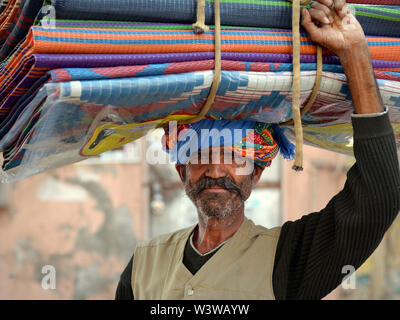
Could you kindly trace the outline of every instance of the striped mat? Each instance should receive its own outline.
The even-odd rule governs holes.
[[[7,41],[0,51],[0,59],[4,59],[26,35],[29,27],[33,24],[35,17],[39,18],[47,13],[42,12],[38,15],[44,0],[12,0],[9,3],[5,1],[0,12],[0,21],[3,21],[0,31],[0,45],[2,45]],[[274,1],[261,1],[241,1],[241,4],[236,1],[229,1],[222,3],[226,8],[228,14],[222,14],[235,24],[251,26],[251,23],[239,23],[243,20],[254,21],[254,10],[257,10],[256,26],[269,27],[281,27],[287,29],[291,29],[290,19],[291,19],[290,6],[286,0]],[[354,1],[353,9],[355,14],[363,27],[366,34],[382,36],[397,36],[400,31],[396,31],[396,23],[400,21],[400,7],[390,6],[388,5],[398,4],[398,1],[385,1]],[[68,9],[65,9],[60,11],[56,11],[58,17],[63,16],[63,12],[67,10],[66,15],[75,19],[63,24],[70,26],[77,24],[84,25],[86,20],[80,21],[76,20],[79,15]],[[149,20],[145,17],[140,17],[140,11],[135,11],[133,15],[131,11],[122,10],[115,18],[119,15],[126,16],[126,20],[133,21],[137,16],[139,20]],[[101,4],[100,10],[106,12],[106,19],[110,19],[108,13],[110,9],[105,1],[96,1],[94,5]],[[151,1],[142,1],[141,5],[143,12],[154,11],[149,9],[152,5]],[[190,1],[185,1],[186,5],[191,7],[193,19],[185,19],[188,29],[194,18],[193,3]],[[262,6],[272,17],[267,15],[264,19],[254,6]],[[59,7],[58,9],[67,8],[71,3],[67,2],[55,1],[55,5]],[[177,1],[168,1],[162,5],[172,7],[176,6]],[[99,24],[105,27],[106,23],[102,22],[88,21],[86,25],[90,24],[94,25]],[[237,14],[232,15],[232,10],[239,9],[239,18],[236,20]],[[279,23],[271,23],[269,22],[277,16],[281,16],[278,20],[274,19]],[[380,4],[380,6],[365,6],[368,4]],[[240,11],[243,7],[248,8],[244,11]],[[210,11],[211,12],[212,3],[209,3]],[[89,14],[93,14],[93,6]],[[117,7],[122,5],[117,1]],[[250,14],[248,17],[242,16],[246,14]],[[153,0],[153,5],[158,2]],[[99,19],[97,13],[95,19]],[[86,16],[85,10],[82,14]],[[86,6],[89,1],[85,1]],[[271,10],[267,9],[271,6]]]
[[[30,27],[32,26],[38,13],[42,6],[44,0],[26,0],[18,10],[16,15],[14,16],[12,24],[8,28],[2,35],[0,38],[0,42],[1,46],[0,51],[0,61],[8,56],[18,44],[20,42],[24,39],[28,32]]]
[[[57,18],[62,19],[97,20],[164,22],[185,23],[190,24],[196,21],[196,0],[134,0],[114,1],[111,6],[109,0],[52,0],[57,13]],[[221,25],[233,25],[278,28],[291,29],[292,6],[290,2],[286,0],[227,0],[221,2]],[[348,4],[353,9],[355,15],[363,27],[364,31],[367,35],[389,36],[400,37],[400,31],[398,25],[400,18],[400,7],[392,5],[383,5],[378,6],[361,4]],[[213,24],[213,1],[206,1],[206,24]]]
[[[42,78],[46,72],[54,69],[51,74],[54,81],[65,81],[91,79],[101,78],[106,75],[116,77],[121,77],[155,75],[159,72],[172,73],[187,72],[213,69],[213,62],[204,58],[213,58],[213,52],[196,55],[180,54],[161,56],[166,60],[179,61],[149,65],[137,64],[143,63],[146,57],[133,55],[128,56],[128,59],[121,60],[121,57],[106,56],[109,60],[109,65],[119,67],[105,68],[70,68],[56,69],[63,66],[91,65],[107,65],[105,61],[101,62],[98,56],[62,56],[70,59],[63,59],[57,55],[34,55],[27,58],[20,65],[8,82],[5,81],[0,90],[0,109],[5,110],[5,105],[13,106],[37,80]],[[222,65],[224,70],[249,71],[291,71],[292,63],[283,63],[278,60],[291,61],[291,57],[269,54],[254,56],[247,54],[234,53],[232,54],[224,54],[222,58],[227,62]],[[373,61],[376,78],[399,81],[398,72],[400,72],[400,62]],[[315,56],[304,55],[301,66],[302,70],[316,70],[315,62],[306,62],[315,60]],[[325,57],[324,71],[343,73],[340,65],[330,65],[330,57]],[[162,62],[159,58],[150,56],[146,60]],[[186,57],[190,59],[203,58],[204,60],[190,60],[186,62],[179,62]],[[257,62],[257,57],[262,61],[272,61],[270,62]],[[55,57],[57,57],[57,63],[53,62]],[[227,60],[234,57],[235,61]]]
[[[170,74],[176,74],[195,71],[214,70],[214,60],[189,61],[179,62],[188,56],[184,54],[163,56],[164,60],[173,59],[178,62],[163,63],[159,64],[138,65],[137,62],[149,61],[155,60],[160,61],[157,57],[144,55],[137,56],[133,55],[113,57],[111,54],[99,57],[95,55],[83,55],[73,56],[65,55],[61,56],[57,55],[36,54],[26,60],[26,65],[21,67],[21,73],[12,78],[16,80],[23,79],[15,86],[13,81],[3,87],[0,93],[0,107],[4,110],[7,105],[13,106],[12,111],[5,116],[0,124],[0,140],[10,127],[15,119],[23,110],[22,106],[26,106],[26,102],[49,78],[54,82],[62,82],[78,80],[97,80],[105,79]],[[292,71],[292,64],[279,62],[279,60],[290,61],[291,58],[280,55],[276,57],[271,54],[253,57],[253,60],[271,61],[273,62],[257,62],[222,60],[222,70],[267,72],[274,71]],[[399,72],[389,72],[380,67],[392,65],[396,62],[374,61],[376,78],[396,81],[400,81]],[[315,60],[315,56],[302,56],[303,63],[301,65],[301,70],[316,70],[316,62],[303,62]],[[343,73],[342,67],[338,64],[324,64],[322,70],[339,73]],[[90,66],[93,65],[110,65],[114,67],[90,68],[76,68],[76,66]],[[237,53],[227,56],[231,58],[248,58],[248,55]],[[126,65],[115,67],[116,61],[121,61]],[[56,69],[60,66],[69,66],[73,68]],[[197,58],[203,58],[208,56],[203,54]],[[396,63],[400,72],[400,62]],[[214,54],[209,53],[209,59]],[[50,72],[46,76],[46,71]]]
[[[345,2],[349,3],[362,4],[383,5],[400,5],[400,0],[348,0]]]
[[[27,39],[18,49],[0,68],[0,121],[7,116],[17,99],[23,95],[32,84],[31,79],[37,79],[42,78],[46,69],[37,69],[33,63],[31,56],[35,53],[51,53],[62,54],[67,57],[67,53],[82,54],[98,53],[102,56],[94,55],[94,61],[99,61],[109,54],[108,60],[128,57],[112,54],[127,54],[144,64],[149,63],[150,57],[155,58],[151,63],[173,62],[168,58],[187,59],[175,61],[193,61],[213,58],[213,31],[201,36],[194,35],[192,31],[186,30],[175,30],[129,29],[122,31],[118,29],[47,29],[33,26]],[[264,61],[268,62],[291,61],[291,32],[285,31],[277,32],[269,29],[247,30],[232,30],[228,28],[222,31],[222,41],[223,59],[244,61],[251,62]],[[399,72],[400,52],[400,39],[368,37],[368,41],[373,59],[376,60],[377,71]],[[306,34],[302,34],[302,62],[314,62],[315,47]],[[324,63],[338,63],[338,59],[325,50]],[[130,65],[121,60],[113,60],[113,66]],[[271,57],[275,60],[263,60]],[[60,67],[69,67],[64,65]]]
[[[27,58],[20,67],[18,72],[13,75],[13,80],[2,86],[0,93],[0,110],[4,111],[0,125],[0,139],[7,133],[15,120],[31,100],[39,88],[48,80],[57,82],[79,80],[87,80],[156,75],[206,70],[212,70],[214,65],[213,57],[214,53],[210,52],[205,53],[152,55],[61,55],[35,54]],[[223,53],[222,70],[270,72],[268,71],[292,71],[291,55],[273,54]],[[376,77],[380,79],[399,81],[400,66],[400,62],[380,61],[374,60],[373,64]],[[337,58],[326,56],[324,60],[323,70],[342,74],[342,69]],[[309,55],[302,55],[301,70],[315,70],[315,56]],[[167,61],[167,63],[149,64],[145,63]],[[6,106],[12,106],[7,112]],[[95,66],[104,66],[99,69]]]
[[[116,29],[65,29],[61,28],[49,29],[34,26],[30,31],[26,40],[18,48],[15,52],[0,68],[0,82],[14,70],[24,57],[36,53],[69,54],[115,54],[176,53],[209,52],[214,50],[212,30],[201,36],[194,35],[192,31],[184,30],[168,30],[128,29],[123,31]],[[257,30],[238,30],[222,29],[222,51],[227,52],[242,52],[288,54],[292,53],[291,31],[284,31],[278,32],[269,29]],[[373,60],[400,61],[400,39],[380,37],[367,37]],[[316,49],[305,32],[301,38],[302,54],[316,54]],[[324,51],[324,55],[333,55],[328,51]]]
[[[210,30],[202,35],[195,35],[192,30],[178,30],[128,29],[123,30],[113,29],[72,29],[62,28],[48,29],[40,27],[33,27],[30,32],[26,41],[20,48],[28,53],[89,53],[93,54],[108,53],[123,53],[127,54],[197,52],[214,51],[214,31]],[[247,30],[233,30],[222,28],[221,35],[221,45],[224,52],[292,53],[292,31],[278,31],[269,29]],[[384,37],[368,37],[367,40],[373,59],[382,60],[400,61],[400,39]],[[315,54],[316,50],[307,33],[301,33],[302,54]],[[334,55],[328,51],[324,50],[324,55]]]
[[[9,0],[6,4],[5,8],[4,9],[0,14],[0,38],[6,32],[11,25],[15,17],[18,13],[20,10],[21,2],[23,1],[19,0]]]
[[[12,173],[22,175],[48,169],[47,165],[54,167],[82,160],[88,155],[83,148],[93,133],[91,129],[100,125],[137,123],[132,127],[123,127],[124,132],[134,132],[133,136],[125,135],[121,142],[125,143],[144,134],[165,119],[179,118],[198,113],[207,97],[213,78],[212,70],[172,75],[155,76],[106,80],[80,81],[47,84],[19,118],[30,121],[16,121],[14,125],[23,131],[18,138],[4,153],[6,162],[4,168]],[[246,119],[274,123],[278,123],[291,119],[291,94],[292,72],[273,72],[275,73],[236,71],[222,71],[222,78],[216,100],[209,114],[217,119]],[[352,107],[350,92],[344,74],[324,72],[321,88],[316,101],[303,122],[314,127],[330,127],[349,124]],[[400,122],[400,82],[377,79],[384,103],[390,108],[391,121],[398,133]],[[303,104],[310,95],[315,79],[315,71],[303,71],[301,99]],[[113,115],[111,123],[107,113],[99,117],[100,112],[107,106]],[[102,153],[108,147],[105,139],[105,145],[98,144]],[[342,152],[350,150],[341,142]],[[47,101],[42,108],[41,103],[47,96]],[[352,135],[347,135],[348,143]],[[113,130],[119,130],[117,125]],[[90,152],[97,152],[96,148]]]
[[[2,0],[0,6],[0,15],[6,8],[9,0]]]
[[[161,75],[185,73],[199,71],[214,70],[215,66],[214,60],[197,61],[172,63],[166,63],[146,65],[124,66],[104,68],[66,68],[50,70],[50,75],[53,82],[64,82],[80,80],[96,80],[122,78],[141,77]],[[234,71],[274,72],[289,71],[293,71],[293,63],[277,63],[249,62],[221,60],[221,70]],[[375,71],[375,75],[377,79],[382,79],[396,81],[400,81],[400,73],[383,71]],[[328,64],[323,66],[323,71],[338,73],[344,73],[341,65]],[[301,71],[308,71],[317,69],[316,63],[303,63],[301,66]]]

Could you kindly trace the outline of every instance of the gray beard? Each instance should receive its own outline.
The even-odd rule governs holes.
[[[213,218],[223,218],[231,215],[243,206],[249,195],[243,193],[239,186],[234,184],[231,179],[226,181],[219,179],[213,179],[219,181],[219,185],[227,189],[231,193],[228,197],[215,194],[215,195],[210,194],[207,196],[200,196],[199,191],[208,186],[210,186],[210,181],[202,180],[199,185],[190,186],[185,176],[184,182],[184,186],[186,194],[190,198],[197,208],[199,213],[204,217]],[[254,170],[250,176],[250,183],[252,183],[254,176]]]
[[[199,198],[195,200],[195,204],[200,214],[205,217],[212,218],[224,218],[230,216],[235,212],[243,205],[244,205],[244,201],[240,201],[240,203],[236,206],[234,206],[234,202],[232,198],[228,201],[222,201],[217,197],[214,199],[209,199],[203,200]],[[219,201],[217,205],[211,205],[215,201]]]

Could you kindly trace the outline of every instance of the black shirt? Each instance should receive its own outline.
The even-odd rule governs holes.
[[[283,224],[276,251],[273,275],[273,288],[276,299],[321,299],[338,286],[343,278],[342,268],[349,264],[356,269],[368,258],[377,247],[400,210],[400,178],[395,139],[387,113],[381,116],[374,117],[352,118],[354,133],[354,154],[357,161],[347,174],[347,180],[342,191],[332,198],[326,207],[320,211],[309,214],[294,222],[290,221]],[[131,286],[132,258],[120,277],[115,299],[134,299]],[[183,262],[192,273],[197,271],[206,261],[200,258],[187,241],[185,248]]]

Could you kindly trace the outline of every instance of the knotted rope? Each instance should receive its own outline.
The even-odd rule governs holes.
[[[195,33],[200,34],[205,32],[209,30],[209,29],[205,24],[205,0],[198,0],[197,3],[197,19],[196,23],[193,24],[193,26]],[[216,13],[215,16],[216,18]]]
[[[316,81],[312,92],[308,102],[301,112],[300,109],[300,97],[301,83],[300,74],[301,70],[300,65],[301,48],[300,33],[300,5],[308,5],[312,0],[287,0],[292,2],[292,20],[293,54],[293,77],[292,100],[293,121],[289,121],[294,124],[294,128],[296,141],[296,151],[294,164],[292,168],[296,171],[300,171],[303,170],[303,132],[301,119],[304,114],[309,111],[314,102],[320,87],[322,76],[322,48],[318,46],[317,49],[317,70]]]

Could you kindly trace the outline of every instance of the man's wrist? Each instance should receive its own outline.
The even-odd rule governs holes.
[[[370,52],[366,41],[359,44],[349,46],[338,53],[338,56],[340,60],[343,67],[345,68],[350,66],[354,64],[358,64],[361,62],[369,62],[371,61]]]

